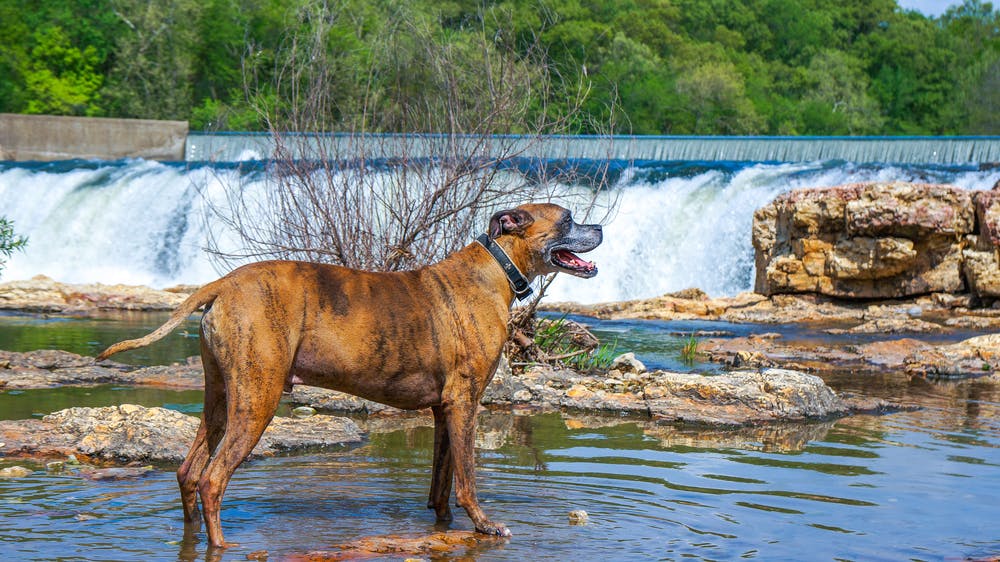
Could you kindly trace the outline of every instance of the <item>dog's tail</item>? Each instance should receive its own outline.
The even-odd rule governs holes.
[[[143,337],[119,342],[112,345],[96,356],[95,361],[101,361],[117,353],[145,346],[161,339],[182,322],[191,314],[203,306],[211,303],[215,300],[219,293],[220,286],[223,280],[218,280],[200,288],[190,296],[174,311],[169,320],[154,331]]]

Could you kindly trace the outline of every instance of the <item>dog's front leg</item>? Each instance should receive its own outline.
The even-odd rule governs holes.
[[[434,418],[434,443],[431,487],[427,507],[435,510],[438,521],[450,521],[452,517],[449,501],[451,493],[454,471],[447,422],[447,415],[442,405],[432,407]]]
[[[456,401],[447,401],[443,405],[455,474],[454,475],[457,504],[465,509],[475,526],[476,531],[486,534],[506,537],[512,535],[504,524],[491,521],[485,514],[479,505],[476,491],[475,472],[475,430],[477,403],[469,397],[463,397]]]

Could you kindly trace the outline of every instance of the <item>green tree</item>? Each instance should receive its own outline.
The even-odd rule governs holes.
[[[6,259],[11,257],[12,253],[17,250],[23,250],[27,243],[27,238],[16,234],[13,229],[13,223],[5,217],[0,216],[0,272],[6,264]]]
[[[803,111],[804,133],[815,134],[853,135],[879,133],[882,129],[883,120],[879,105],[868,93],[869,81],[863,70],[861,63],[842,51],[824,50],[812,58],[807,69],[810,91],[803,98]]]
[[[111,8],[124,26],[124,30],[116,39],[114,60],[109,72],[104,94],[107,98],[109,111],[116,116],[155,119],[188,119],[194,104],[192,98],[197,40],[197,26],[203,3],[195,0],[167,0],[155,2],[140,0],[111,0]]]
[[[43,113],[67,115],[91,115],[97,112],[96,99],[104,77],[96,71],[100,60],[95,47],[89,46],[80,49],[70,44],[67,34],[59,27],[44,27],[33,34],[35,45],[30,54],[32,60],[24,74],[24,87],[29,100],[24,112],[38,114]]]

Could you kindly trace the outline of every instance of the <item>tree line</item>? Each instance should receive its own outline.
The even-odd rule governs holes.
[[[989,3],[967,0],[936,18],[901,9],[894,0],[386,0],[0,0],[0,112],[188,120],[193,130],[263,130],[267,129],[468,132],[490,111],[488,93],[515,82],[520,116],[488,132],[529,133],[550,128],[538,124],[560,122],[562,131],[574,133],[796,135],[912,135],[997,134],[1000,129],[1000,14]]]

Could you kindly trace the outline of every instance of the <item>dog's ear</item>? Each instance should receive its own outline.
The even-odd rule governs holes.
[[[523,234],[526,228],[534,222],[534,218],[526,211],[519,209],[509,209],[495,213],[491,218],[488,232],[490,237],[494,239],[498,238],[501,234]]]

